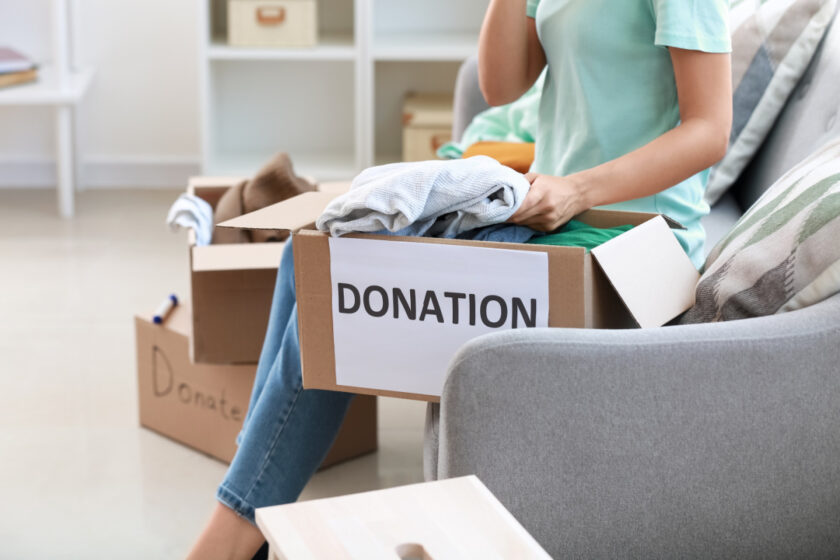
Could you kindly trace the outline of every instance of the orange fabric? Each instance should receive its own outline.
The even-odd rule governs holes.
[[[530,169],[535,157],[535,143],[483,141],[469,146],[463,153],[462,158],[466,158],[481,155],[486,155],[496,160],[504,165],[508,166],[521,173],[527,173]]]

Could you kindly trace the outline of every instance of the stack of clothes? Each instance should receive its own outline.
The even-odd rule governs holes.
[[[537,243],[545,245],[577,246],[591,249],[631,229],[630,225],[606,229],[596,228],[577,221],[570,222],[559,230],[548,234],[523,226],[506,223],[522,203],[530,187],[528,180],[520,173],[488,156],[481,155],[462,159],[391,164],[367,169],[354,179],[350,191],[331,202],[316,222],[317,229],[336,237],[349,233],[370,233],[407,236],[422,236],[516,243]]]

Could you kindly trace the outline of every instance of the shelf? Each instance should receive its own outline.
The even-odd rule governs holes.
[[[322,60],[332,61],[339,60],[354,60],[357,56],[352,34],[323,34],[319,43],[316,47],[286,48],[262,47],[239,47],[229,46],[224,37],[215,37],[207,51],[207,55],[210,60],[301,60],[305,61]]]
[[[402,162],[402,154],[395,153],[393,154],[377,154],[374,158],[374,164],[376,166]]]
[[[302,154],[290,153],[291,159],[294,166],[294,170],[297,175],[311,177],[320,182],[330,181],[351,180],[358,172],[353,155],[339,154]],[[265,164],[271,159],[273,153],[253,153],[251,154],[217,154],[211,159],[203,173],[210,175],[241,176],[248,177],[252,176]]]
[[[39,80],[28,84],[23,84],[0,89],[0,106],[9,105],[19,106],[24,105],[70,105],[78,103],[85,95],[91,84],[94,74],[93,69],[84,69],[71,72],[69,78],[69,83],[63,88],[58,85],[55,70],[49,66],[42,66],[39,70]]]
[[[440,32],[434,33],[409,33],[381,33],[375,36],[373,42],[372,52],[374,60],[391,61],[462,61],[477,52],[477,33]]]

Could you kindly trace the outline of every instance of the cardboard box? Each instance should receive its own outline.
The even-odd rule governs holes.
[[[190,300],[193,306],[190,353],[192,362],[203,364],[250,364],[258,362],[267,325],[278,268],[285,243],[256,243],[197,246],[194,233],[190,230],[188,237],[190,272]],[[202,177],[190,179],[187,191],[205,200],[214,208],[225,191],[243,179],[235,177]],[[318,187],[328,193],[340,193],[347,190],[349,183],[326,183]]]
[[[693,305],[695,288],[699,275],[669,229],[683,227],[665,217],[651,214],[590,209],[576,219],[600,228],[631,224],[636,227],[588,253],[583,248],[371,235],[351,235],[336,239],[307,228],[334,196],[328,193],[308,193],[225,223],[229,227],[288,229],[293,233],[304,387],[391,396],[430,401],[439,401],[448,363],[462,342],[455,338],[505,328],[536,326],[594,328],[653,327],[662,325]],[[464,271],[449,281],[455,290],[443,295],[451,301],[450,315],[441,310],[445,298],[418,287],[423,303],[404,301],[409,290],[402,291],[403,302],[399,305],[396,278],[415,283],[447,272],[448,267]],[[475,296],[497,290],[504,275],[514,296],[518,287],[543,297],[508,297],[491,295]],[[351,272],[345,264],[354,260],[361,261],[352,274],[366,274],[375,280],[362,287],[346,290]],[[382,355],[390,365],[371,369],[364,383],[343,381],[364,375],[356,366],[363,361],[375,361]],[[419,267],[400,259],[400,254],[423,255]],[[387,258],[366,260],[365,255],[388,254]],[[488,268],[488,261],[515,264]],[[462,283],[474,287],[474,293],[454,285]],[[365,301],[364,312],[358,300],[363,288]],[[340,255],[343,268],[337,272],[335,260]],[[408,390],[408,386],[432,387],[428,390]],[[357,327],[346,328],[351,316]],[[464,305],[459,322],[457,305]],[[352,247],[357,253],[345,260]],[[476,320],[480,306],[481,322]],[[423,306],[418,318],[417,305]]]
[[[139,408],[140,425],[225,462],[230,462],[236,450],[235,441],[245,417],[255,376],[256,365],[200,365],[190,363],[188,352],[189,309],[183,305],[175,308],[163,326],[155,325],[145,317],[135,317]],[[377,450],[377,414],[375,396],[354,399],[338,437],[321,468]]]
[[[452,138],[453,109],[453,99],[452,94],[426,94],[410,94],[405,97],[403,112],[403,162],[420,161],[438,159],[437,150]]]

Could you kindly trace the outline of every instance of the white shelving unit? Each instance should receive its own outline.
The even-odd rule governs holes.
[[[227,46],[226,0],[198,0],[201,11],[200,48],[203,172],[209,175],[251,175],[277,151],[289,152],[298,172],[322,180],[347,179],[369,165],[399,160],[401,151],[402,103],[406,92],[452,92],[459,64],[477,50],[478,32],[488,1],[481,0],[318,0],[320,42],[315,48],[244,48]]]
[[[85,96],[95,73],[90,69],[75,69],[71,62],[71,39],[73,31],[71,27],[72,0],[51,0],[52,57],[50,63],[39,68],[39,78],[37,82],[0,89],[0,106],[39,106],[54,107],[55,116],[58,208],[60,215],[68,218],[73,216],[76,168],[74,156],[75,120],[75,109]]]

